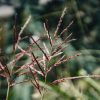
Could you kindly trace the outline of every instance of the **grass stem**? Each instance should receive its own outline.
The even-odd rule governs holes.
[[[9,79],[7,77],[7,82],[8,86],[7,91],[6,100],[9,100],[9,96],[10,86]]]

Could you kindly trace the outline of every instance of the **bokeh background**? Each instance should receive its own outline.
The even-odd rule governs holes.
[[[73,38],[77,39],[77,40],[71,43],[64,52],[67,55],[74,55],[76,51],[77,52],[79,52],[83,54],[79,57],[75,58],[75,59],[61,65],[62,67],[55,69],[55,74],[51,75],[51,80],[53,75],[53,77],[61,77],[76,76],[90,74],[100,74],[100,22],[100,0],[0,0],[0,38],[1,36],[0,45],[0,54],[0,58],[3,56],[7,63],[8,61],[9,63],[10,56],[12,56],[13,48],[12,50],[13,38],[14,26],[16,23],[17,29],[17,33],[18,33],[28,17],[31,15],[32,16],[32,20],[24,31],[22,35],[22,37],[26,36],[29,33],[35,37],[39,37],[43,38],[44,33],[43,22],[47,19],[48,19],[49,29],[51,33],[54,31],[58,23],[61,14],[65,6],[66,8],[67,6],[67,11],[61,26],[58,34],[73,20],[74,22],[66,34],[67,35],[72,32],[73,34]],[[46,87],[50,90],[45,95],[45,96],[44,100],[100,100],[100,79],[84,78],[85,79],[81,79],[72,81],[71,80],[60,84],[61,85],[54,87],[48,86]],[[18,85],[14,87],[11,91],[10,95],[9,100],[40,100],[40,96],[38,92],[34,88],[31,84],[24,84],[22,85]],[[6,86],[5,82],[6,81],[1,78],[0,79],[0,100],[3,100],[3,96],[5,96],[6,90]],[[22,47],[25,47],[27,43],[28,44],[30,40],[26,39],[28,40],[22,42]],[[24,64],[25,60],[25,59],[21,61],[19,62]],[[60,37],[63,39],[64,36]],[[7,57],[8,59],[5,58]]]

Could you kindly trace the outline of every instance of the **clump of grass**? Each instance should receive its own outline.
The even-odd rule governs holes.
[[[26,36],[32,40],[32,41],[27,47],[26,49],[23,49],[19,44],[23,38],[21,38],[21,35],[31,19],[31,16],[29,16],[29,17],[23,26],[20,32],[19,32],[17,40],[13,47],[14,47],[14,53],[17,49],[21,51],[20,52],[14,55],[16,56],[10,62],[5,65],[2,64],[2,62],[0,62],[0,76],[6,78],[8,84],[8,88],[6,100],[8,100],[9,95],[9,91],[10,87],[15,86],[15,85],[27,82],[31,82],[37,89],[42,96],[43,99],[43,93],[44,93],[41,87],[39,80],[39,76],[42,76],[44,80],[45,83],[50,85],[58,83],[63,82],[66,80],[78,79],[80,78],[95,77],[100,78],[100,75],[91,75],[81,76],[69,77],[56,80],[50,83],[47,82],[47,77],[50,72],[51,71],[56,67],[63,63],[67,62],[72,59],[80,55],[80,53],[75,53],[77,54],[68,57],[62,53],[67,46],[65,46],[66,42],[67,44],[69,43],[75,40],[76,39],[71,39],[72,33],[70,34],[63,40],[62,39],[60,43],[57,43],[60,38],[68,29],[71,25],[72,25],[73,21],[58,35],[58,32],[62,23],[62,21],[66,11],[66,9],[65,7],[61,16],[57,26],[55,32],[51,35],[49,31],[48,21],[46,19],[46,22],[44,24],[44,28],[48,42],[49,42],[50,46],[48,46],[45,42],[41,43],[44,45],[42,46],[41,47],[39,40],[41,39],[36,40],[31,36]],[[28,64],[23,64],[23,65],[16,68],[13,68],[15,67],[17,62],[21,60],[20,59],[25,55],[32,60],[31,61],[31,62],[26,63]],[[34,51],[33,48],[34,44],[36,47],[35,49],[40,51],[42,55],[36,56]],[[19,77],[24,76],[24,75],[28,76],[23,80],[19,82],[16,82],[16,78]],[[56,60],[52,65],[48,63],[50,63],[52,59],[53,59],[56,58]],[[15,75],[16,75],[16,77],[15,79],[11,78]],[[11,67],[12,65],[13,67]]]

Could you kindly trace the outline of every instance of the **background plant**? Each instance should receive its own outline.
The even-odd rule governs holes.
[[[42,20],[47,18],[49,22],[49,28],[52,34],[52,30],[54,30],[57,23],[58,17],[56,16],[60,15],[61,7],[62,9],[63,5],[64,3],[68,8],[68,14],[65,16],[64,21],[61,27],[61,29],[65,27],[66,23],[68,24],[73,19],[74,19],[74,23],[73,24],[69,30],[73,31],[74,33],[75,38],[79,40],[76,41],[71,43],[64,52],[65,54],[69,55],[73,53],[74,56],[74,50],[81,50],[82,55],[76,59],[71,61],[67,63],[67,65],[64,64],[62,65],[64,69],[57,68],[55,71],[58,73],[61,73],[60,70],[63,70],[62,77],[65,75],[66,76],[74,76],[87,73],[89,74],[93,73],[95,74],[99,74],[99,40],[99,34],[98,36],[99,28],[99,8],[98,3],[99,5],[99,0],[94,1],[90,0],[88,2],[86,1],[74,0],[62,1],[62,4],[60,1],[56,1],[54,0],[52,3],[52,1],[46,4],[41,6],[43,9],[36,8],[36,6],[33,7],[33,4],[38,5],[37,1],[34,1],[34,3],[31,2],[32,6],[30,6],[30,2],[24,4],[25,2],[20,3],[23,4],[23,8],[21,5],[21,10],[16,9],[16,11],[25,12],[22,14],[23,13],[18,13],[17,26],[18,27],[22,26],[22,23],[25,22],[24,19],[20,19],[29,17],[27,15],[31,13],[32,13],[32,17],[33,21],[27,28],[23,34],[24,36],[27,32],[26,31],[30,32],[29,31],[34,32],[33,34],[40,36],[40,38],[43,33],[43,29],[41,21]],[[90,80],[86,79],[86,80],[83,79],[81,80],[74,81],[72,82],[77,89],[76,90],[79,88],[81,88],[83,92],[82,91],[82,95],[85,95],[86,98],[91,99],[96,99],[98,100],[99,96],[99,80]],[[10,28],[13,24],[9,24],[9,27],[8,27],[6,32],[10,34],[6,37],[11,39],[12,33]],[[8,48],[6,52],[9,53],[10,50],[11,52],[11,49],[9,50],[11,43],[8,42],[6,48]],[[26,42],[22,42],[21,45],[25,46]],[[61,94],[56,94],[58,95],[54,95],[55,98],[59,96]],[[44,10],[48,8],[49,8],[49,12],[45,12],[48,10]],[[55,6],[51,8],[50,5],[54,5]],[[16,90],[18,90],[18,86],[17,85]],[[22,96],[19,98],[22,98],[26,95]],[[54,93],[56,93],[56,89],[54,88],[55,89]],[[26,92],[28,98],[28,94],[26,90]],[[61,97],[64,97],[63,93]],[[19,27],[17,31],[21,30],[19,29]],[[7,21],[9,22],[11,23],[11,21]],[[42,31],[42,34],[38,34],[41,33]],[[52,20],[51,18],[52,15]],[[64,37],[63,35],[62,38]],[[20,62],[21,63],[24,61]],[[30,88],[26,89],[27,90]],[[53,25],[53,29],[52,27]],[[34,31],[33,29],[34,27]]]

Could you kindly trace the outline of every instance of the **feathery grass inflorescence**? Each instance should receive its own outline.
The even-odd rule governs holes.
[[[61,40],[60,38],[68,29],[71,25],[72,25],[73,21],[58,35],[58,32],[60,27],[62,23],[62,21],[66,11],[66,9],[65,7],[61,16],[56,29],[54,33],[54,34],[51,35],[49,31],[48,23],[47,19],[46,22],[44,24],[44,29],[47,36],[48,43],[50,43],[50,48],[44,41],[42,48],[40,44],[39,45],[39,40],[41,39],[35,40],[32,36],[28,36],[32,41],[33,42],[29,44],[26,49],[24,49],[18,44],[22,41],[19,40],[22,40],[21,35],[22,34],[24,30],[27,26],[31,18],[29,15],[29,17],[21,29],[20,33],[19,31],[17,42],[14,44],[15,52],[17,49],[21,51],[20,52],[14,55],[16,56],[10,62],[5,65],[3,65],[0,61],[0,76],[6,78],[10,89],[11,85],[12,86],[23,83],[28,82],[30,82],[36,87],[40,94],[42,94],[42,90],[40,85],[39,82],[39,76],[41,76],[45,79],[44,80],[46,84],[47,76],[50,72],[54,68],[58,66],[63,63],[67,62],[72,59],[80,55],[82,53],[77,53],[74,55],[68,57],[65,55],[63,55],[63,52],[66,47],[66,42],[67,44],[75,40],[76,39],[70,39],[72,35],[72,33],[67,36],[64,40]],[[69,77],[56,80],[49,84],[50,85],[58,83],[63,82],[66,80],[68,80],[91,77],[95,77],[100,78],[100,75],[88,75],[84,76],[81,76]],[[17,68],[14,68],[16,64],[24,55],[25,55],[32,60],[31,61],[26,63],[21,66],[17,66]],[[38,56],[36,56],[33,49],[34,44],[36,46],[36,50],[38,50],[43,54]],[[16,78],[23,76],[24,75],[28,76],[23,80],[19,82],[16,82]],[[57,59],[53,64],[49,66],[49,62],[50,63],[52,59],[53,59],[55,58]],[[15,79],[11,78],[15,75],[16,75]],[[58,43],[56,42],[60,39],[60,43]],[[13,69],[10,67],[13,66]],[[30,76],[31,74],[31,77],[27,77]]]

